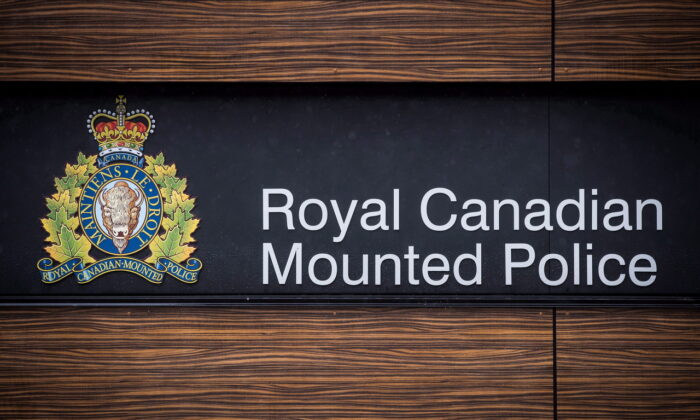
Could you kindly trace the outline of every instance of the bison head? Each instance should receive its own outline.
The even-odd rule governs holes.
[[[99,197],[99,201],[102,212],[103,223],[116,248],[121,252],[126,248],[128,241],[137,225],[140,211],[140,207],[143,201],[143,197],[140,192],[129,187],[127,183],[123,181],[119,181],[115,185],[108,189],[103,190]]]

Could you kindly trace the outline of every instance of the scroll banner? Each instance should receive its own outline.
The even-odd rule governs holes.
[[[108,257],[86,267],[80,258],[75,257],[54,267],[52,259],[46,258],[42,259],[37,263],[37,267],[41,273],[41,281],[48,284],[55,283],[74,273],[79,284],[85,284],[104,274],[117,271],[129,272],[137,275],[154,284],[161,284],[166,274],[182,282],[190,284],[197,282],[199,273],[202,267],[201,260],[194,258],[189,258],[184,266],[168,258],[160,257],[154,266],[130,257]]]

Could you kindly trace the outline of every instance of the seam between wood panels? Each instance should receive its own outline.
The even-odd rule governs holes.
[[[553,385],[553,418],[556,420],[558,419],[558,406],[557,395],[558,391],[557,374],[557,309],[556,307],[552,309],[552,343],[553,359],[552,363],[553,367],[552,369],[553,375],[552,379]]]
[[[556,62],[555,47],[555,6],[556,0],[551,0],[550,7],[550,56],[551,60],[550,64],[551,68],[550,71],[550,81],[553,82],[555,81]]]

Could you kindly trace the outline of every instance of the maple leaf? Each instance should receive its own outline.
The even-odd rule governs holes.
[[[66,164],[65,172],[67,176],[76,176],[76,181],[75,186],[82,186],[90,178],[87,174],[88,168],[86,165],[74,165]]]
[[[165,187],[173,191],[181,193],[185,190],[187,185],[187,181],[185,178],[169,177],[164,177],[164,183]]]
[[[75,213],[78,208],[78,204],[72,199],[69,191],[65,191],[53,194],[52,197],[46,198],[47,206],[50,211],[48,218],[55,218],[56,212],[59,208],[65,208],[67,215],[71,215]]]
[[[171,191],[170,195],[164,204],[163,211],[167,214],[172,216],[175,212],[177,208],[181,208],[184,213],[185,219],[191,219],[192,217],[191,211],[194,207],[195,199],[190,197],[186,194],[179,192],[175,191]]]
[[[76,237],[75,235],[67,226],[63,225],[58,236],[59,242],[57,244],[46,247],[45,249],[53,259],[59,262],[64,262],[75,257],[81,257],[84,263],[91,263],[95,261],[88,253],[90,249],[91,245],[88,239],[83,235]]]
[[[71,175],[61,178],[55,178],[55,183],[58,193],[61,193],[67,190],[70,194],[71,199],[77,198],[80,194],[81,190],[77,182],[78,180],[76,175]]]
[[[174,227],[161,236],[156,236],[149,245],[149,249],[151,250],[151,255],[145,260],[146,262],[155,263],[159,257],[166,257],[178,263],[187,259],[195,250],[195,248],[187,245],[181,245],[182,235],[179,226],[174,226]]]
[[[170,165],[159,165],[153,166],[154,171],[155,175],[153,176],[154,180],[160,184],[165,184],[165,178],[174,178],[176,175],[176,167],[174,163]]]
[[[79,165],[84,165],[87,169],[85,174],[89,176],[97,172],[97,168],[96,163],[97,157],[96,155],[86,156],[81,152],[79,152],[77,160]]]
[[[146,155],[145,158],[146,164],[144,169],[149,175],[154,176],[156,175],[155,168],[156,166],[160,166],[164,165],[164,156],[162,152],[155,157]]]
[[[161,187],[161,194],[163,198],[166,202],[170,202],[173,193],[183,193],[186,188],[186,179],[182,179],[174,177],[167,177],[163,178],[164,184],[159,184]]]
[[[154,165],[153,168],[154,173],[153,178],[159,185],[161,188],[161,192],[166,199],[171,195],[172,191],[183,192],[186,187],[186,179],[182,179],[175,176],[177,172],[175,164],[169,165]]]
[[[196,240],[191,236],[198,227],[199,219],[194,219],[190,217],[188,218],[182,208],[178,207],[174,214],[173,218],[163,218],[162,225],[166,230],[169,230],[176,226],[179,227],[182,237],[180,243],[183,245]]]
[[[49,235],[45,240],[55,243],[59,243],[59,234],[62,230],[62,226],[65,226],[73,232],[78,226],[78,217],[73,217],[69,218],[65,207],[62,206],[53,213],[55,213],[53,217],[49,217],[41,220],[42,225]]]

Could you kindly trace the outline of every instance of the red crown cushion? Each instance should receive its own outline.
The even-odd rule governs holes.
[[[127,130],[132,130],[134,126],[136,126],[138,131],[142,133],[146,132],[147,128],[145,124],[141,122],[137,122],[125,121],[124,125]]]
[[[125,121],[124,126],[125,129],[131,131],[135,126],[138,132],[143,133],[147,131],[147,128],[145,124],[141,122],[137,122]],[[110,121],[106,122],[99,122],[95,127],[96,132],[102,132],[106,129],[112,130],[116,129],[117,125],[117,121]]]

